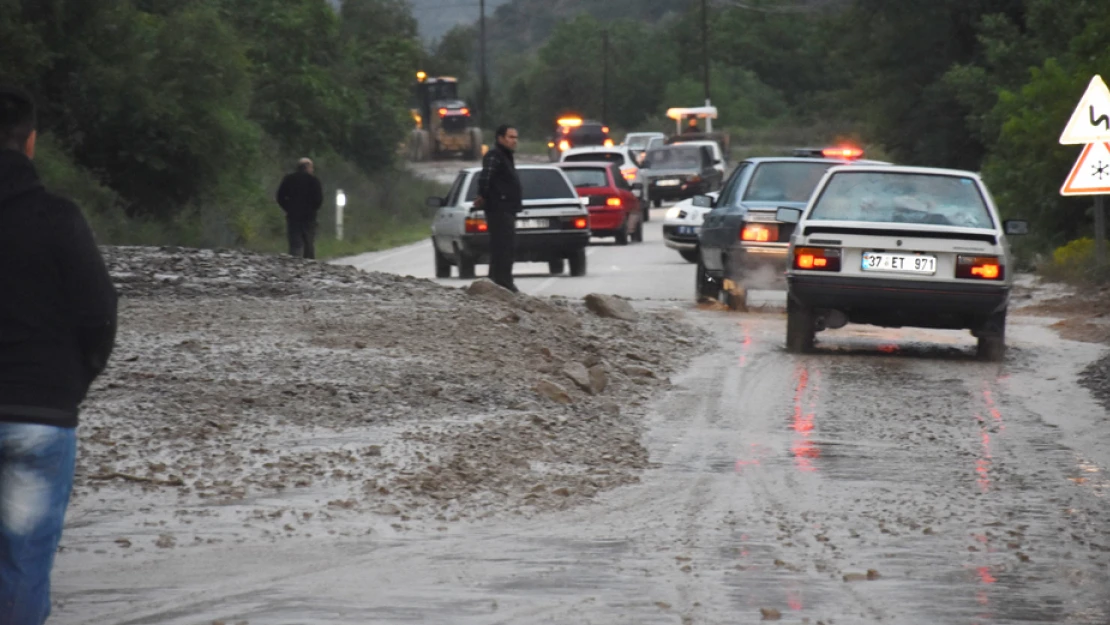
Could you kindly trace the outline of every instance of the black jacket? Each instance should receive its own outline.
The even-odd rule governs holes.
[[[116,328],[116,292],[87,222],[75,204],[45,191],[30,160],[20,152],[0,149],[0,421],[38,423],[71,428],[77,424],[78,409],[92,381],[103,371],[113,348]]]
[[[486,200],[482,210],[488,212],[502,212],[517,213],[522,210],[522,188],[519,176],[516,170],[513,153],[499,144],[489,150],[483,159],[483,168],[478,181],[478,195]]]
[[[289,217],[295,219],[314,219],[323,202],[323,193],[321,183],[313,174],[303,171],[298,171],[284,177],[277,193],[277,202]]]

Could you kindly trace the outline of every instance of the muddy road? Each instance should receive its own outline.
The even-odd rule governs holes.
[[[1110,623],[1110,425],[1106,410],[1078,380],[1086,367],[1105,355],[1104,346],[1061,339],[1050,316],[1012,315],[1008,358],[1001,364],[979,363],[966,333],[851,328],[821,334],[818,353],[800,356],[783,352],[784,317],[775,311],[742,314],[693,307],[678,279],[656,284],[656,298],[635,300],[637,322],[595,318],[575,299],[485,299],[422,280],[273,268],[257,272],[263,282],[313,284],[293,292],[234,294],[235,285],[205,263],[175,261],[178,276],[207,270],[209,279],[135,279],[122,362],[93,399],[84,427],[87,460],[56,569],[56,624],[305,624],[758,623]],[[611,383],[597,395],[568,383],[564,370],[575,362],[605,368]],[[544,379],[561,384],[572,397],[564,405],[535,390]],[[488,320],[501,323],[499,349],[481,351]],[[185,493],[166,482],[195,465]],[[89,479],[113,471],[159,482]],[[476,336],[452,348],[447,337],[468,327]],[[291,323],[299,334],[282,346],[279,331]],[[653,254],[650,242],[612,252]],[[120,261],[133,276],[150,260]],[[156,360],[178,365],[140,365],[154,347]],[[203,400],[172,394],[186,384]],[[501,382],[485,384],[498,370],[514,371]],[[172,420],[174,410],[198,417]]]

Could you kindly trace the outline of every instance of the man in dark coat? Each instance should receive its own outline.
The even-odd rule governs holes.
[[[490,261],[489,276],[492,281],[513,292],[519,292],[513,281],[513,267],[515,252],[515,228],[516,216],[522,209],[523,193],[521,183],[515,167],[514,153],[517,147],[519,138],[518,131],[511,126],[503,125],[496,130],[496,145],[483,157],[483,168],[479,178],[479,190],[474,206],[483,210],[488,224]]]
[[[307,158],[301,158],[296,171],[284,177],[277,194],[277,201],[286,215],[289,250],[291,256],[315,259],[315,239],[317,227],[317,214],[323,202],[323,192],[321,184],[315,175],[313,162]]]
[[[117,295],[89,226],[76,204],[45,191],[33,164],[36,136],[35,106],[30,96],[16,89],[0,88],[0,624],[41,625],[50,613],[50,575],[74,478],[79,407],[94,379],[105,369],[115,341]]]

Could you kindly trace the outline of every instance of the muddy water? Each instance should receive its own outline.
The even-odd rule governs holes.
[[[1013,319],[1009,360],[1001,365],[979,363],[965,334],[851,328],[821,335],[820,353],[796,357],[783,352],[781,316],[692,312],[722,346],[675,379],[676,387],[651,407],[645,442],[654,463],[639,483],[600,495],[594,502],[561,512],[448,524],[412,523],[399,528],[372,516],[347,521],[363,538],[325,536],[178,550],[109,563],[94,553],[64,553],[58,562],[55,624],[338,623],[521,624],[530,623],[754,623],[777,616],[792,623],[1109,623],[1110,613],[1110,435],[1105,412],[1073,381],[1077,371],[1102,353],[1097,346],[1061,342],[1036,319]]]

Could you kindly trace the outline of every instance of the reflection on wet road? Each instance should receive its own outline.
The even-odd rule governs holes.
[[[1107,485],[1110,434],[1103,411],[1065,374],[1098,348],[1061,343],[1035,324],[1012,328],[1013,353],[1004,365],[978,363],[964,335],[867,329],[828,333],[816,354],[794,357],[781,349],[784,322],[781,316],[696,313],[723,348],[698,360],[654,410],[644,435],[657,467],[644,474],[641,484],[602,495],[595,504],[556,515],[457,526],[446,532],[420,529],[346,545],[307,542],[241,549],[234,553],[201,550],[110,570],[69,570],[60,593],[65,603],[55,623],[273,623],[584,624],[593,623],[678,624],[756,623],[779,614],[783,622],[937,624],[1110,623],[1110,490]],[[102,593],[124,587],[108,607]],[[1040,372],[1048,367],[1060,379],[1048,383]]]

